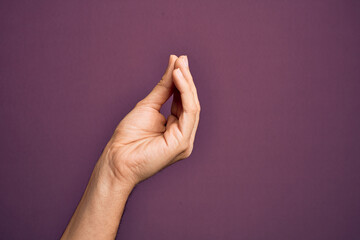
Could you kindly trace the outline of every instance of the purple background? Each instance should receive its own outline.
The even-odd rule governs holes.
[[[199,95],[202,111],[193,153],[189,159],[179,162],[137,186],[130,197],[119,229],[118,239],[327,239],[360,239],[360,233],[360,11],[360,1],[143,1],[0,1],[0,132],[1,167],[0,172],[0,239],[55,239],[60,237],[82,195],[95,163],[117,124],[132,107],[147,94],[163,75],[170,54],[187,54]]]

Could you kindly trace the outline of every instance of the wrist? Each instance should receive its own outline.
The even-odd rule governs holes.
[[[91,238],[104,239],[114,239],[116,235],[116,230],[123,212],[124,207],[131,192],[134,186],[130,182],[122,181],[115,177],[112,171],[111,166],[103,154],[102,154],[95,166],[82,198],[71,220],[62,237],[62,239],[87,239]]]
[[[129,179],[128,179],[118,175],[120,175],[118,171],[114,166],[113,162],[112,161],[108,156],[108,151],[106,148],[103,153],[99,159],[96,165],[94,170],[99,181],[103,187],[112,192],[119,193],[125,193],[130,194],[133,188],[135,187],[136,183],[135,183]]]

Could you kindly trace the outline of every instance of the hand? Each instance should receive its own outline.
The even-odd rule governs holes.
[[[199,120],[200,106],[192,76],[189,69],[187,57],[171,55],[168,66],[165,73],[160,81],[154,88],[149,95],[139,102],[131,112],[127,114],[117,127],[104,152],[114,174],[120,181],[135,185],[140,182],[153,175],[165,167],[181,159],[188,157],[192,152],[194,140]],[[169,99],[172,94],[174,95],[170,114],[167,119],[160,113],[161,106]]]
[[[167,69],[161,80],[146,98],[137,103],[134,109],[120,122],[102,154],[94,169],[82,198],[61,239],[114,239],[128,197],[134,186],[141,181],[151,176],[163,168],[181,159],[188,157],[192,152],[195,135],[199,120],[200,107],[195,86],[189,68],[186,56],[177,57],[171,54]],[[159,112],[161,107],[169,98],[174,93],[171,114],[167,119]]]

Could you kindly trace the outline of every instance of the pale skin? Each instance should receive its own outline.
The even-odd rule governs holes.
[[[160,81],[144,99],[137,103],[133,110],[126,115],[116,128],[113,135],[107,144],[93,171],[85,191],[61,239],[114,239],[120,222],[127,199],[133,188],[142,181],[152,176],[162,169],[180,160],[188,157],[191,153],[199,121],[200,107],[196,88],[189,67],[187,56],[183,55],[179,57],[170,54],[168,66]],[[169,98],[174,95],[170,114],[167,119],[159,112],[161,107]]]

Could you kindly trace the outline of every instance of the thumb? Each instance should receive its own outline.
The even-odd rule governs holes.
[[[168,66],[162,78],[147,96],[137,104],[140,105],[145,105],[153,108],[159,111],[160,111],[161,106],[167,101],[172,94],[173,92],[174,84],[172,78],[172,73],[174,69],[175,62],[178,57],[175,55],[170,55],[169,60]]]

